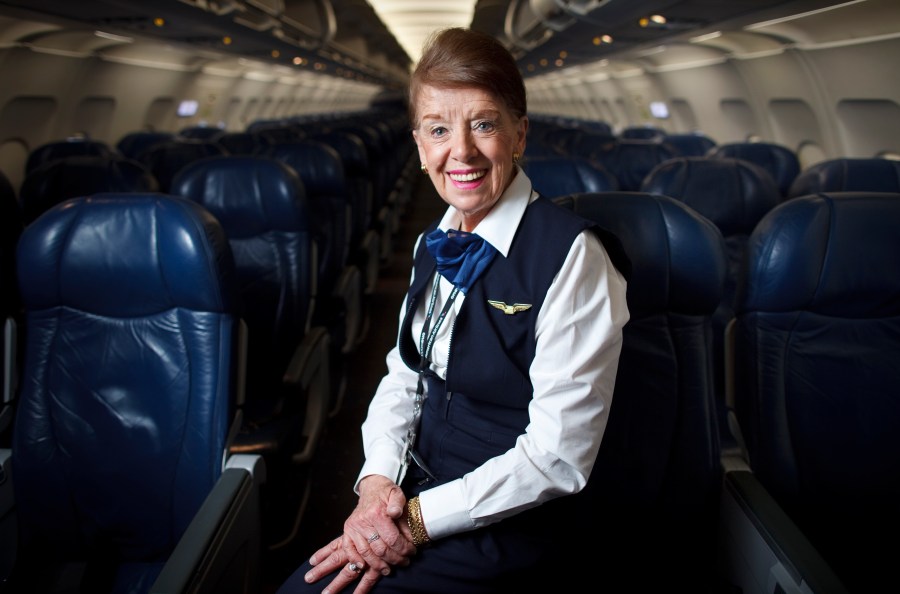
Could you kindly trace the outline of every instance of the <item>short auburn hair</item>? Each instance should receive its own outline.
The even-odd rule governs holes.
[[[459,27],[437,30],[426,40],[423,53],[412,74],[409,86],[409,118],[413,128],[418,127],[417,100],[424,86],[439,88],[475,88],[482,89],[503,102],[517,118],[527,115],[527,102],[524,81],[513,56],[497,39],[487,34]]]

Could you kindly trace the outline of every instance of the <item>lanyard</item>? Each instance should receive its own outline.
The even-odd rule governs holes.
[[[420,376],[429,361],[430,357],[438,331],[444,320],[452,304],[460,290],[458,286],[454,286],[436,321],[434,326],[429,333],[429,327],[433,316],[440,279],[440,274],[436,273],[432,287],[430,299],[423,326],[420,336],[419,349],[421,355],[420,368]]]
[[[419,368],[413,415],[407,434],[406,446],[397,480],[399,485],[411,459],[416,459],[417,464],[432,477],[431,473],[418,458],[414,450],[417,433],[417,426],[424,398],[424,376],[429,364],[430,357],[438,331],[459,291],[459,287],[454,286],[436,320],[433,328],[429,329],[433,317],[437,294],[441,275],[436,272],[428,307],[420,336],[419,347],[421,358]]]

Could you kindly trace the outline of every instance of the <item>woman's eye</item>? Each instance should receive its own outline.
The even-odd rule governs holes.
[[[445,135],[446,133],[446,128],[442,127],[436,127],[431,129],[431,136],[435,138],[439,138]]]
[[[489,121],[483,121],[476,123],[475,128],[477,131],[484,132],[492,131],[494,128],[493,122]]]

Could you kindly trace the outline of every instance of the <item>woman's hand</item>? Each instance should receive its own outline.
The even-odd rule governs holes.
[[[392,481],[382,476],[372,475],[363,479],[359,485],[359,500],[356,507],[344,524],[345,533],[314,553],[310,560],[313,567],[304,578],[310,584],[339,569],[326,592],[338,592],[354,580],[360,578],[355,594],[367,593],[381,576],[389,574],[392,566],[409,564],[411,556],[416,550],[411,541],[408,528],[405,523],[405,511],[406,499],[401,489]]]

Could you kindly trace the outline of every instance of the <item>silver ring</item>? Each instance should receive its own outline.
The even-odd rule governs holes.
[[[372,543],[380,538],[380,536],[377,532],[375,533],[374,533],[370,536],[367,539],[369,543]]]
[[[349,564],[348,563],[348,567],[352,572],[356,573],[359,573],[362,569],[362,565],[354,562],[353,562]]]

